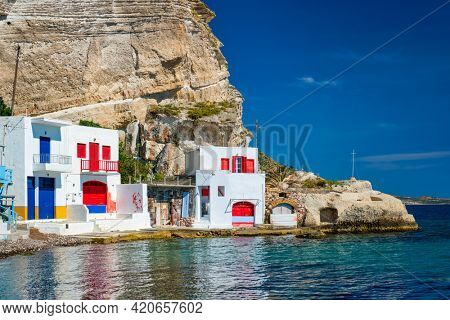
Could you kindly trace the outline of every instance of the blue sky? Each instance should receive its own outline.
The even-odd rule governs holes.
[[[358,178],[371,180],[376,189],[398,195],[450,197],[450,3],[446,6],[335,81],[273,120],[273,117],[376,48],[445,2],[445,0],[409,1],[370,0],[366,1],[346,0],[281,0],[275,1],[205,0],[218,17],[210,24],[214,32],[224,45],[223,52],[230,65],[231,81],[242,93],[245,99],[244,110],[244,123],[251,128],[256,120],[265,125],[260,135],[266,135],[260,146],[263,151],[286,164],[302,168],[302,157],[289,157],[303,126],[308,125],[313,127],[304,149],[305,157],[312,171],[330,179],[348,178],[351,174],[351,151],[356,148],[357,156],[356,172]],[[289,127],[294,129],[289,140],[268,138],[264,130]]]

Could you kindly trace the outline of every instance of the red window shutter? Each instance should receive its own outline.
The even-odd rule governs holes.
[[[209,187],[206,187],[202,188],[202,196],[205,197],[209,197]]]
[[[232,157],[232,172],[235,173],[236,173],[236,158],[238,157]]]
[[[242,173],[247,173],[247,159],[246,157],[242,157]]]
[[[102,146],[102,156],[103,160],[111,160],[111,155],[110,146]]]
[[[84,144],[78,143],[77,146],[77,157],[80,158],[86,158],[86,144]]]
[[[246,164],[246,172],[249,173],[255,173],[255,163],[253,159],[247,159]]]
[[[229,159],[225,158],[222,158],[221,161],[221,170],[229,170]]]

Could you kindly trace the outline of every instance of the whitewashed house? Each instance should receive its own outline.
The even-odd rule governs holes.
[[[202,228],[225,228],[252,227],[264,223],[265,193],[265,174],[259,172],[258,149],[254,148],[204,146],[186,155],[186,175],[195,176],[196,188],[195,222],[193,227]]]
[[[3,147],[1,158],[1,164],[13,170],[13,185],[9,187],[8,193],[15,195],[15,210],[22,221],[32,221],[45,231],[56,230],[55,233],[74,234],[98,231],[104,231],[114,225],[110,230],[145,228],[149,226],[149,220],[143,217],[146,212],[146,186],[122,186],[119,172],[118,151],[119,138],[118,131],[106,129],[80,126],[64,121],[42,118],[20,117],[0,117],[0,142]],[[47,221],[64,222],[60,224],[38,224]],[[141,217],[132,215],[137,213],[144,213]],[[126,222],[117,224],[118,219]],[[77,224],[70,225],[65,222],[73,222]]]

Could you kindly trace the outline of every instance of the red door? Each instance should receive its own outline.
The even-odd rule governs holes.
[[[232,221],[233,227],[253,227],[254,225],[254,206],[252,203],[246,202],[238,202],[233,205],[232,212]]]
[[[89,161],[90,171],[94,172],[98,172],[99,170],[99,144],[97,143],[90,143],[89,146]]]
[[[106,213],[107,201],[107,185],[99,181],[89,181],[84,183],[83,184],[83,202],[88,208],[90,213]]]

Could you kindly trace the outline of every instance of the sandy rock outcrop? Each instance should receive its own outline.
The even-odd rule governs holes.
[[[349,180],[342,182],[330,189],[289,188],[281,193],[294,208],[299,217],[299,226],[314,227],[319,227],[333,230],[337,232],[372,232],[393,231],[414,230],[418,228],[417,224],[413,216],[409,214],[404,204],[399,199],[372,189],[370,181]],[[267,216],[271,214],[272,204],[277,204],[285,202],[280,196],[280,190],[274,189],[267,189],[266,194]]]
[[[333,192],[322,194],[304,194],[300,200],[307,212],[305,223],[306,226],[316,226],[333,227],[339,229],[360,230],[380,230],[392,228],[412,227],[416,227],[415,218],[407,212],[406,208],[401,201],[389,195],[373,191],[365,191],[363,192],[343,192],[341,193]]]

